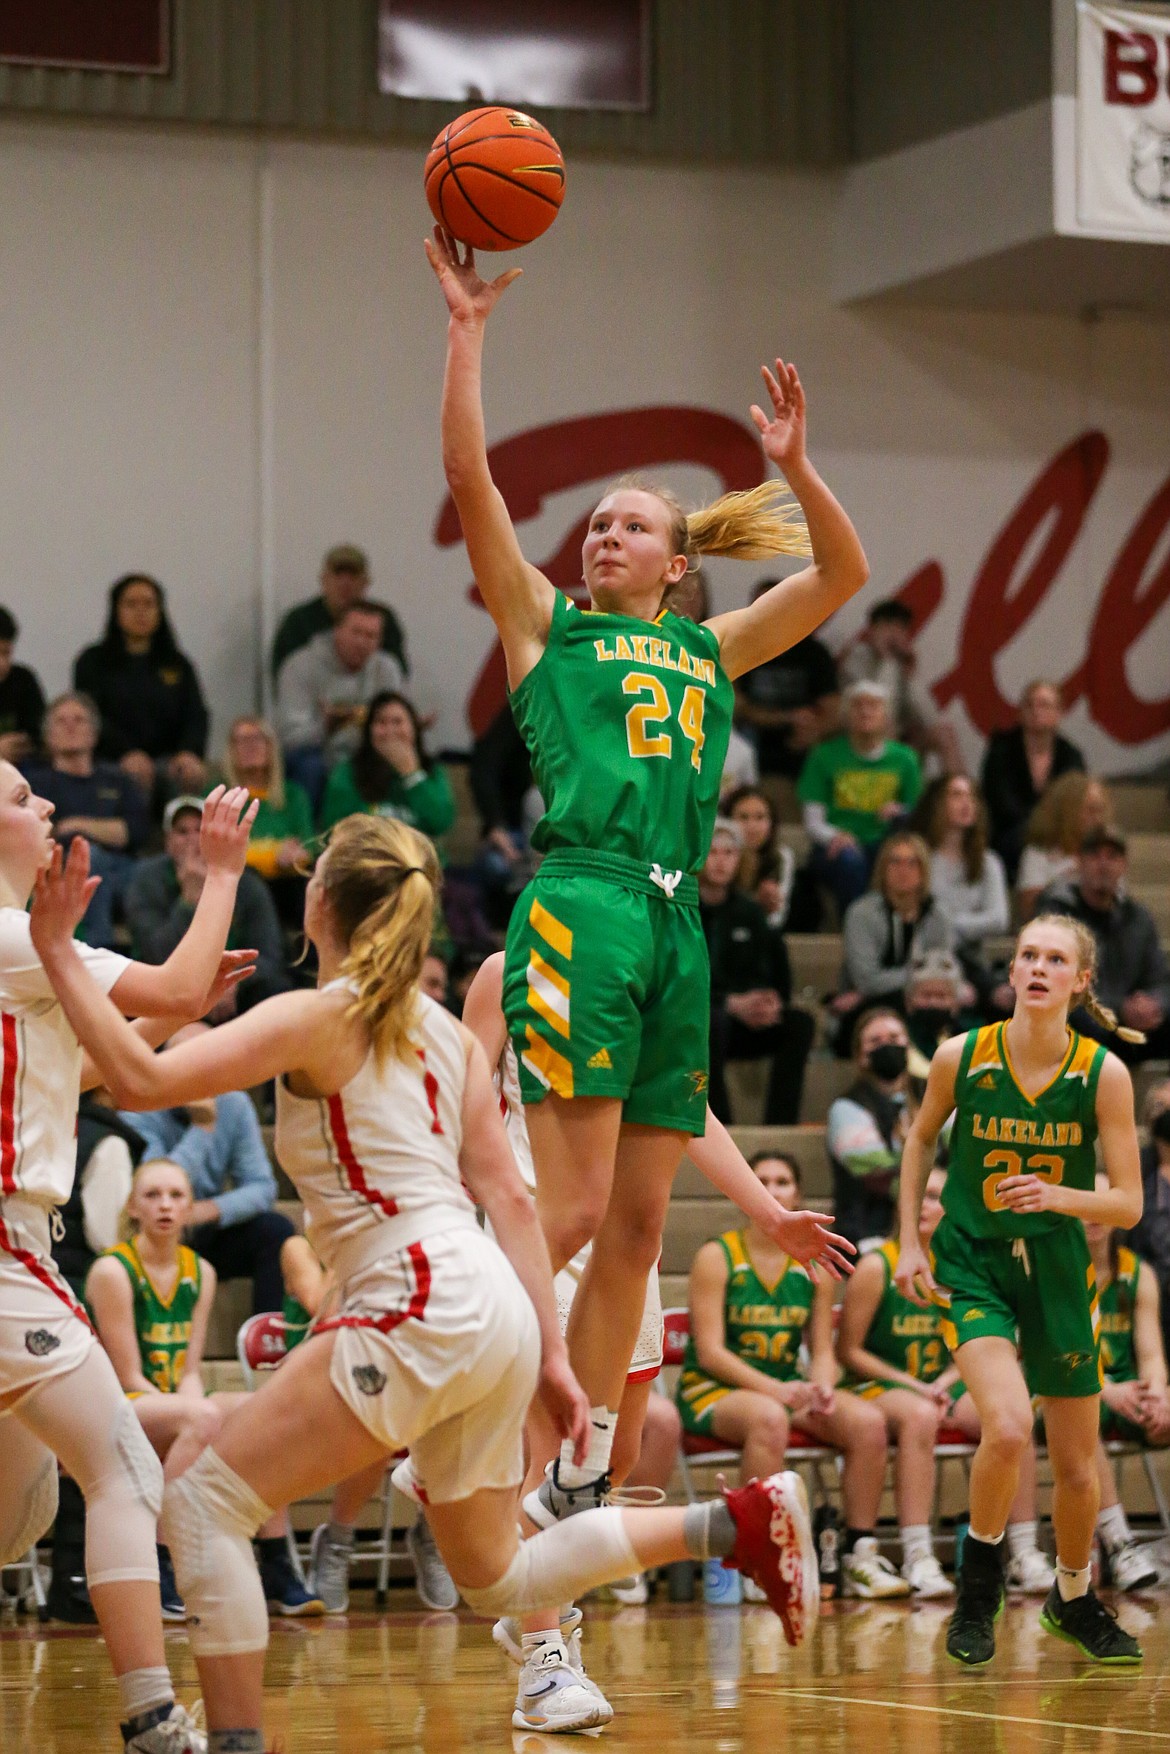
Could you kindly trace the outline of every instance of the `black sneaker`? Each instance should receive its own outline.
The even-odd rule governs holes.
[[[1143,1653],[1137,1641],[1119,1625],[1116,1613],[1104,1605],[1091,1588],[1085,1595],[1065,1602],[1055,1584],[1046,1599],[1040,1615],[1041,1625],[1051,1634],[1075,1645],[1083,1655],[1095,1662],[1117,1665],[1133,1665],[1143,1661]]]
[[[177,1588],[171,1557],[166,1546],[158,1545],[157,1552],[159,1570],[160,1598],[162,1619],[166,1623],[183,1623],[186,1617],[185,1607]]]
[[[301,1581],[283,1544],[278,1551],[264,1551],[265,1544],[260,1547],[259,1570],[269,1615],[285,1617],[315,1617],[325,1614],[325,1606],[321,1599],[310,1592]]]
[[[1004,1594],[1002,1544],[992,1545],[975,1540],[969,1534],[964,1544],[958,1579],[958,1597],[948,1627],[946,1645],[947,1656],[967,1666],[984,1666],[995,1654],[995,1623],[1003,1612]]]

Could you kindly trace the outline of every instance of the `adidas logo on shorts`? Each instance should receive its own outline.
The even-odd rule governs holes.
[[[607,1049],[603,1047],[588,1059],[587,1064],[588,1069],[612,1069],[612,1061]]]

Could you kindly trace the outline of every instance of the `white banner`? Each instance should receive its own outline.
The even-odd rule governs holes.
[[[1170,242],[1170,5],[1113,6],[1078,0],[1077,97],[1077,220],[1082,229],[1093,234]]]

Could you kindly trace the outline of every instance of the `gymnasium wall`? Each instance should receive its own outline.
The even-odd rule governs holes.
[[[10,122],[0,131],[0,542],[5,563],[0,593],[23,621],[22,652],[54,690],[66,683],[71,655],[99,632],[107,583],[130,566],[154,572],[167,584],[180,636],[208,683],[220,740],[229,715],[257,697],[259,637],[284,605],[310,592],[322,549],[338,539],[359,541],[372,553],[376,589],[398,606],[409,632],[420,705],[439,711],[438,744],[466,744],[466,706],[493,648],[491,624],[468,598],[468,569],[447,522],[436,435],[445,319],[420,247],[426,223],[417,150]],[[922,616],[923,668],[970,737],[1008,709],[1029,675],[1052,672],[1073,682],[1072,728],[1104,772],[1139,772],[1170,755],[1166,665],[1170,327],[1115,312],[1088,322],[1047,316],[834,307],[828,294],[838,185],[830,173],[571,163],[565,211],[492,321],[486,372],[490,437],[521,440],[501,453],[532,560],[556,556],[602,477],[645,456],[692,496],[759,471],[744,423],[760,358],[780,348],[799,362],[809,395],[812,452],[860,525],[880,595],[906,586]],[[759,570],[722,565],[714,571],[717,607],[737,603]],[[855,607],[830,632],[838,644],[860,621]]]

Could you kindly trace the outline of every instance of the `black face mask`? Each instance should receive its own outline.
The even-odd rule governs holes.
[[[1152,1121],[1150,1129],[1153,1138],[1160,1143],[1170,1145],[1170,1109],[1165,1109],[1158,1113]]]
[[[874,1076],[884,1081],[894,1081],[906,1071],[908,1060],[908,1051],[904,1045],[889,1043],[878,1046],[866,1055],[866,1064]]]

